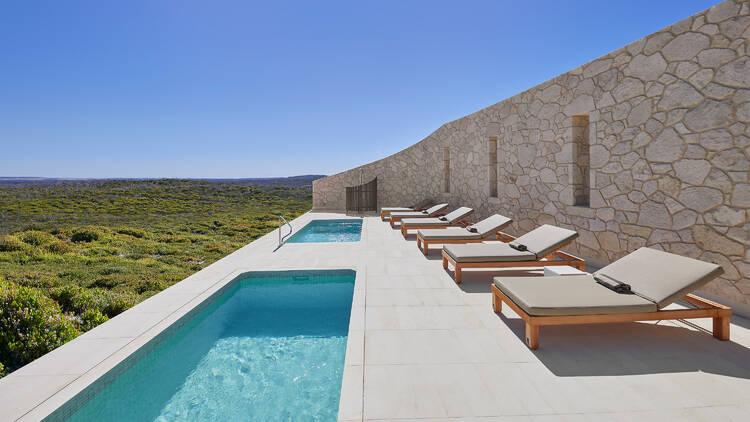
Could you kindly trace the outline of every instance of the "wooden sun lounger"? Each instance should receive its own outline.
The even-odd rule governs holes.
[[[494,277],[492,287],[492,302],[494,311],[500,314],[504,302],[525,321],[525,341],[532,350],[539,347],[539,331],[541,326],[706,318],[713,318],[713,336],[720,340],[729,340],[731,308],[703,298],[692,293],[723,273],[722,267],[716,264],[685,257],[655,249],[642,247],[591,274],[544,277]],[[689,309],[666,309],[681,298],[696,307]]]
[[[461,263],[457,262],[443,250],[442,255],[443,268],[448,270],[450,265],[454,266],[454,279],[457,284],[462,283],[462,269],[467,268],[502,268],[525,267],[564,266],[570,266],[578,269],[582,271],[585,269],[585,260],[568,253],[561,251],[565,248],[572,244],[573,240],[561,245],[541,259],[538,260],[528,261],[465,262]],[[515,240],[514,236],[507,235],[503,240],[509,242]]]
[[[421,211],[426,209],[435,204],[431,201],[423,201],[422,203],[416,206],[412,207],[403,207],[402,211]],[[380,217],[381,221],[385,221],[385,217],[390,214],[392,210],[385,209],[381,209]],[[395,207],[390,207],[391,209]],[[384,208],[390,208],[386,207]]]
[[[453,239],[427,240],[423,239],[419,233],[417,235],[417,247],[421,249],[426,257],[429,253],[429,244],[455,244],[476,243],[480,243],[489,240],[494,236],[496,240],[508,243],[516,238],[505,233],[500,229],[495,232],[491,232],[482,237],[475,239]]]
[[[541,326],[626,322],[704,318],[713,318],[713,336],[720,340],[730,340],[730,317],[732,312],[731,308],[690,293],[682,298],[686,301],[699,307],[695,309],[660,310],[653,312],[614,314],[547,316],[532,316],[527,313],[505,295],[493,283],[492,288],[492,303],[494,312],[498,313],[502,312],[502,304],[505,303],[525,321],[525,340],[530,349],[537,349],[539,345],[539,331]]]
[[[442,226],[429,225],[415,224],[411,224],[407,225],[401,222],[400,226],[402,234],[405,239],[408,237],[408,230],[429,229],[444,229],[450,227],[457,227],[455,226],[466,227],[472,224],[464,221],[473,214],[473,210],[464,216],[446,225]]]
[[[395,229],[395,223],[400,221],[404,218],[424,218],[439,217],[444,215],[444,212],[448,205],[446,204],[438,204],[441,206],[440,209],[432,213],[425,214],[421,215],[412,215],[404,217],[402,216],[395,216],[391,213],[389,220],[390,226]],[[437,205],[434,206],[427,209],[427,210],[439,206]]]

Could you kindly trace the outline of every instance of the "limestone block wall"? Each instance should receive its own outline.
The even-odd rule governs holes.
[[[545,223],[576,229],[581,236],[569,250],[602,266],[644,245],[721,264],[726,274],[708,286],[703,293],[732,303],[746,313],[750,306],[750,41],[750,1],[729,0],[517,95],[465,117],[446,124],[416,144],[387,158],[313,182],[314,210],[344,210],[345,188],[379,177],[379,205],[390,206],[410,204],[426,197],[475,208],[479,217],[498,212],[515,219],[510,232],[519,234]],[[450,157],[449,185],[444,185],[446,147]],[[493,140],[497,146],[496,165],[489,154]],[[491,196],[490,180],[497,180],[497,197]]]

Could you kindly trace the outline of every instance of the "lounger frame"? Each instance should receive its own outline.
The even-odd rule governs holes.
[[[725,341],[730,339],[730,320],[732,309],[728,307],[693,294],[688,294],[682,299],[699,307],[695,309],[660,310],[652,312],[617,314],[605,314],[558,316],[531,316],[509,298],[493,283],[492,288],[492,304],[494,312],[501,313],[503,301],[525,321],[525,341],[531,350],[539,348],[539,330],[541,326],[552,325],[571,325],[601,323],[630,322],[642,321],[688,319],[701,318],[713,318],[713,337]]]
[[[419,207],[412,209],[415,211],[421,211],[427,209],[432,206],[436,204],[432,203],[429,203],[429,201],[426,206]],[[390,214],[392,212],[390,211],[381,211],[380,215],[381,221],[385,221],[385,216]]]
[[[507,243],[515,239],[514,237],[505,233],[503,233],[501,229],[490,233],[482,237],[473,239],[450,239],[430,240],[426,240],[421,237],[419,233],[417,235],[417,247],[421,249],[426,257],[429,253],[429,244],[455,244],[478,243],[488,240],[494,235],[496,240],[502,241]]]
[[[585,260],[568,253],[561,251],[576,239],[572,239],[568,242],[564,243],[541,259],[532,261],[504,261],[472,262],[465,262],[461,263],[457,262],[443,250],[442,254],[443,268],[448,270],[451,263],[454,267],[454,279],[457,284],[462,283],[462,268],[502,268],[525,267],[564,266],[571,266],[583,271],[585,270]],[[511,238],[508,242],[516,239],[511,236],[507,236]]]
[[[408,238],[408,230],[429,229],[445,229],[449,227],[453,227],[457,226],[464,227],[471,225],[471,223],[465,221],[474,211],[472,210],[462,217],[456,220],[445,225],[439,226],[431,225],[415,224],[405,225],[402,220],[400,226],[402,234],[405,239]]]

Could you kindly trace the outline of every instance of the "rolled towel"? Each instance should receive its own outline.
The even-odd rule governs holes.
[[[510,242],[509,245],[512,248],[518,251],[519,251],[523,252],[528,250],[527,246],[516,242]]]
[[[634,294],[631,290],[631,285],[617,281],[605,276],[601,275],[595,275],[594,278],[598,284],[600,284],[618,293],[623,294]]]

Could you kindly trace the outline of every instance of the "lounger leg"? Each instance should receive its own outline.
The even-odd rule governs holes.
[[[389,219],[390,225],[393,228],[395,228],[394,221],[393,217],[392,217]]]
[[[539,346],[539,325],[533,325],[527,322],[525,327],[525,331],[526,341],[529,348],[533,350],[537,349]]]
[[[502,311],[502,300],[498,294],[493,291],[492,299],[493,311],[496,313],[501,313]]]
[[[443,268],[447,270],[448,268],[448,261],[446,256],[444,254],[442,259],[443,267]]]
[[[407,229],[406,227],[402,222],[401,226],[401,230],[402,234],[405,239],[407,238]]]
[[[423,242],[422,246],[424,255],[426,256],[428,255],[428,251],[429,245],[428,247],[428,242],[424,241]]]
[[[385,221],[385,212],[381,212],[381,221]]]
[[[455,276],[455,281],[458,285],[459,284],[462,282],[462,272],[460,267],[458,263],[456,263],[455,265],[454,263],[455,272],[454,270]]]
[[[723,341],[729,340],[730,336],[730,319],[727,315],[722,317],[713,317],[713,336],[718,339]]]

